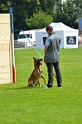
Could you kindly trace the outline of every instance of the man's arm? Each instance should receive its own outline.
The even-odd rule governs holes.
[[[44,49],[44,55],[45,55],[48,48],[48,46],[45,46]]]
[[[45,55],[47,50],[50,43],[49,42],[47,38],[46,41],[44,49],[44,55]]]

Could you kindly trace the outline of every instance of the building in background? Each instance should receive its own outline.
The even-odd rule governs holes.
[[[78,26],[79,30],[82,30],[82,18],[79,18],[78,21]]]

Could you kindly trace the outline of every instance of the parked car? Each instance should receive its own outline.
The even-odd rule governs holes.
[[[28,46],[33,46],[36,45],[36,34],[35,34],[36,33],[36,30],[27,30],[27,31],[20,31],[19,35],[18,36],[17,42],[25,42],[27,48]],[[38,29],[37,29],[38,30]]]

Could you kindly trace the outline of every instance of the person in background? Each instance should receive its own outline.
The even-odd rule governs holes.
[[[56,75],[57,85],[59,87],[63,86],[62,85],[62,79],[59,66],[60,54],[59,50],[61,41],[62,40],[58,37],[60,36],[57,36],[53,30],[53,27],[51,26],[47,26],[46,29],[47,34],[48,32],[48,36],[45,43],[44,52],[44,62],[46,63],[48,74],[48,82],[45,88],[51,88],[53,85],[53,67],[54,67]]]
[[[80,46],[81,42],[81,36],[79,34],[78,39],[78,46]]]

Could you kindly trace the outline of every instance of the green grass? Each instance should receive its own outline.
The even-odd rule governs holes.
[[[63,87],[59,88],[58,88],[56,83],[56,79],[54,79],[54,86],[50,89],[44,89],[43,79],[40,80],[42,86],[40,89],[38,86],[33,88],[27,89],[23,89],[22,86],[26,86],[27,84],[27,80],[29,76],[33,69],[33,58],[31,57],[38,57],[38,55],[34,49],[15,50],[16,69],[17,73],[17,80],[16,84],[12,84],[0,85],[0,124],[82,124],[82,75],[82,48],[77,48],[79,49],[61,49],[60,52],[61,56],[60,63],[60,67],[63,80]],[[45,76],[47,80],[47,72],[46,65],[43,63],[42,67],[44,76]],[[39,51],[43,58],[43,50],[39,50]]]

